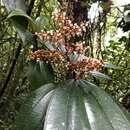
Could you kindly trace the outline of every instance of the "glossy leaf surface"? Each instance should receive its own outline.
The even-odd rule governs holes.
[[[86,86],[90,86],[92,90],[91,89],[91,94],[96,100],[100,106],[100,107],[102,111],[102,113],[104,113],[106,117],[106,119],[109,121],[107,121],[112,128],[109,130],[129,130],[130,128],[130,118],[126,117],[126,116],[121,108],[115,103],[111,97],[102,90],[96,86],[86,81],[84,82],[88,85]],[[88,93],[86,88],[83,90]],[[103,119],[105,119],[104,117]]]
[[[37,128],[40,130],[130,130],[130,118],[122,111],[121,107],[116,104],[111,97],[98,87],[86,81],[82,80],[78,81],[70,80],[62,84],[58,85],[55,85],[58,87],[51,87],[54,85],[50,84],[47,90],[47,85],[44,85],[42,91],[39,93],[43,93],[43,96],[39,97],[40,96],[35,96],[35,101],[32,102],[32,98],[29,98],[27,102],[25,103],[27,104],[19,115],[21,116],[16,122],[16,128],[13,130],[38,130]],[[23,117],[24,118],[25,118],[24,124],[29,124],[27,125],[22,125],[25,127],[19,127],[20,121],[22,122]],[[34,106],[36,106],[35,108],[39,106],[40,106],[40,111],[33,111],[39,109],[33,109]],[[28,123],[30,118],[28,117],[32,117],[31,123]],[[39,114],[34,116],[33,115],[37,113]],[[48,96],[47,100],[44,99]],[[26,117],[25,114],[20,114],[22,113],[26,113]],[[37,123],[42,120],[43,122]],[[26,108],[32,108],[29,110]],[[38,102],[40,97],[40,102]],[[44,100],[47,102],[42,102]],[[34,110],[30,112],[29,111],[31,110]],[[37,89],[36,91],[33,93],[36,93]],[[39,125],[40,127],[36,127]],[[37,105],[35,105],[36,103],[37,102]]]
[[[95,77],[100,78],[104,78],[105,79],[110,80],[112,79],[108,76],[98,71],[90,71],[90,74]]]
[[[34,27],[35,25],[35,24],[31,18],[31,17],[28,16],[25,11],[24,11],[20,9],[14,9],[14,11],[13,9],[9,15],[8,14],[8,19],[13,19],[16,21],[16,17],[19,18],[20,17],[24,18],[22,19],[25,20],[25,21],[21,21],[22,25],[24,22],[27,21],[29,21]],[[23,25],[26,26],[28,25]],[[14,19],[14,18],[15,18],[15,19]],[[22,22],[23,22],[23,23],[22,23]]]
[[[8,11],[9,12],[17,8],[18,8],[26,12],[27,9],[23,0],[2,0],[6,7]]]
[[[34,41],[34,37],[32,33],[27,30],[27,28],[29,24],[30,23],[32,30],[35,30],[35,24],[31,18],[26,14],[27,13],[20,9],[14,9],[16,10],[12,10],[8,17],[8,19],[11,19],[14,26],[16,30],[20,36],[24,44],[27,43],[32,42],[30,43],[34,43],[35,39]]]
[[[108,63],[106,63],[102,66],[106,68],[117,69],[121,69],[121,68],[115,65]]]
[[[16,125],[15,125],[13,130],[38,130],[42,128],[42,125],[44,121],[44,118],[48,104],[49,101],[53,93],[53,88],[54,90],[55,86],[54,84],[49,84],[45,85],[38,89],[34,92],[33,92],[29,98],[27,98],[27,99],[22,106],[20,113],[16,119]]]
[[[35,40],[33,34],[27,30],[28,24],[29,22],[30,24],[33,32],[35,29],[35,25],[32,19],[26,14],[27,10],[27,9],[23,0],[3,0],[3,2],[5,5],[7,9],[10,14],[9,13],[8,19],[11,19],[13,24],[13,25],[18,33],[22,40],[24,45],[27,43],[35,43]]]

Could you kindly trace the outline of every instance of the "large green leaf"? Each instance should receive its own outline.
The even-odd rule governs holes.
[[[26,12],[27,8],[25,5],[24,1],[22,0],[2,0],[6,7],[8,11],[9,12],[17,8],[18,8]]]
[[[31,23],[34,30],[35,30],[35,24],[32,18],[26,14],[26,12],[20,9],[15,8],[17,9],[12,10],[10,14],[8,15],[8,19],[12,19],[13,21],[17,22],[22,26],[23,26],[24,29],[27,25],[27,21]],[[19,21],[19,18],[22,17],[23,21]]]
[[[126,114],[124,114],[123,110],[115,103],[111,97],[98,87],[86,81],[84,81],[87,87],[85,87],[85,84],[83,87],[86,93],[87,92],[88,94],[88,86],[91,87],[91,93],[90,93],[99,105],[99,107],[102,111],[102,113],[104,113],[106,117],[101,119],[103,120],[102,121],[106,119],[105,118],[109,121],[107,121],[112,128],[108,130],[129,130],[130,128],[130,119],[128,115],[126,118]]]
[[[21,118],[17,118],[16,124],[16,128],[12,130],[130,130],[130,121],[129,116],[126,116],[126,115],[119,106],[115,103],[111,97],[98,87],[88,82],[83,80],[77,81],[73,80],[69,80],[64,83],[55,85],[58,87],[54,88],[52,84],[48,86],[46,85],[41,88],[43,88],[41,92],[44,95],[39,97],[35,96],[35,101],[29,98],[29,100],[25,102],[29,105],[25,105],[24,110],[23,108],[20,114]],[[31,109],[35,106],[38,108],[41,103],[40,110],[36,109]],[[23,114],[25,119],[25,122],[21,123],[20,122],[23,118]],[[48,97],[47,102],[42,102],[46,98],[44,97]],[[26,124],[27,125],[20,125],[19,127],[19,124]],[[32,118],[30,122],[29,121],[30,117]],[[41,102],[36,102],[40,100]],[[39,110],[39,114],[37,114],[38,112]],[[31,104],[28,103],[31,102]],[[35,105],[37,103],[39,104]],[[33,104],[34,101],[34,106]],[[29,108],[30,110],[27,109]],[[33,110],[38,110],[36,111]],[[26,117],[25,115],[26,112]],[[40,121],[42,120],[43,122]]]
[[[90,126],[92,130],[113,130],[113,129],[106,116],[104,112],[100,106],[100,105],[95,98],[96,97],[92,97],[94,96],[90,94],[86,96],[84,100],[86,111],[90,123]]]
[[[35,43],[34,35],[30,32],[27,30],[29,22],[31,26],[30,27],[32,30],[33,32],[35,29],[35,25],[32,19],[26,14],[27,10],[27,9],[23,0],[3,0],[4,3],[7,9],[10,14],[9,13],[8,19],[11,19],[13,24],[13,25],[21,38],[24,44],[29,43]]]
[[[56,90],[51,101],[47,110],[47,111],[44,124],[45,124],[44,126],[44,130],[53,130],[54,128],[56,129],[58,128],[60,130],[67,130],[68,122],[68,116],[69,106],[71,95],[72,86],[69,87],[71,88],[68,88],[62,87]]]
[[[16,30],[20,36],[24,44],[27,43],[35,43],[34,35],[30,32],[27,30],[27,29],[29,22],[31,26],[30,26],[33,32],[35,29],[35,23],[33,21],[23,10],[19,9],[15,9],[13,10],[12,10],[8,17],[8,19],[11,19],[14,26]]]
[[[53,94],[53,90],[55,87],[55,85],[53,84],[49,84],[45,85],[41,87],[35,91],[29,96],[31,97],[27,97],[27,99],[22,105],[21,110],[17,117],[16,118],[16,122],[14,127],[13,130],[40,130],[42,127],[43,121],[44,123],[44,118],[47,106],[48,106],[48,103],[51,98],[51,97]]]
[[[56,129],[63,130],[88,130],[90,129],[90,125],[89,125],[87,116],[84,115],[85,111],[85,107],[83,105],[82,107],[78,105],[82,104],[82,90],[79,88],[75,86],[77,85],[72,83],[61,87],[55,91],[54,95],[51,100],[48,107],[44,124],[44,130],[52,130]]]
[[[28,72],[28,78],[31,84],[31,90],[36,90],[34,89],[41,87],[39,86],[43,85],[47,83],[51,83],[54,82],[54,78],[53,71],[50,65],[50,64],[45,63],[42,61],[37,61],[39,62],[34,61],[30,61],[29,63]]]

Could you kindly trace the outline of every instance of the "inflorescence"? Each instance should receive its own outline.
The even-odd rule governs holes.
[[[79,37],[83,35],[83,33],[87,31],[87,28],[88,24],[86,21],[82,21],[79,25],[76,23],[72,23],[72,22],[68,17],[66,14],[66,12],[56,9],[52,14],[52,19],[56,25],[56,30],[45,31],[37,32],[34,34],[36,35],[47,44],[48,49],[46,50],[43,49],[39,50],[36,51],[30,54],[30,59],[33,60],[39,60],[43,61],[48,62],[51,64],[54,71],[59,67],[61,71],[60,73],[62,74],[64,70],[64,76],[68,76],[66,75],[70,73],[75,73],[76,76],[74,78],[78,79],[83,77],[84,75],[90,71],[95,70],[100,70],[103,64],[104,64],[102,60],[97,59],[93,58],[88,58],[90,57],[85,56],[85,52],[89,49],[89,46],[86,45],[85,41],[80,41],[74,42],[73,40],[76,36]]]
[[[54,31],[55,30],[46,31],[36,32],[35,34],[42,40],[46,40],[51,42],[56,49],[60,44],[68,45],[72,45],[72,43],[71,39],[75,37],[76,36],[82,36],[83,32],[86,32],[87,22],[85,21],[80,23],[80,25],[79,25],[76,23],[72,23],[72,21],[67,17],[65,12],[61,12],[61,11],[56,9],[52,14],[52,18],[55,24],[57,24],[58,28],[58,29]]]

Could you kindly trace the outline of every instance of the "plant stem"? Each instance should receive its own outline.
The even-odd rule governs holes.
[[[20,53],[22,46],[22,45],[23,44],[19,43],[17,50],[16,50],[14,59],[11,65],[10,69],[8,73],[8,75],[6,79],[4,84],[0,93],[0,99],[2,97],[9,82],[12,74],[15,66]]]

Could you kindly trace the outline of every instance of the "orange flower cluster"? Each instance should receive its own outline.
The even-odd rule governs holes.
[[[86,21],[80,23],[80,25],[79,25],[76,23],[72,23],[72,21],[67,18],[69,17],[67,17],[65,12],[61,12],[60,10],[55,10],[52,15],[52,17],[54,21],[54,23],[55,21],[57,25],[58,24],[59,29],[58,29],[55,31],[52,30],[48,31],[43,31],[43,30],[40,32],[36,32],[35,35],[36,35],[42,40],[47,40],[56,45],[56,47],[60,44],[66,44],[66,42],[70,43],[69,42],[72,37],[78,36],[82,36],[83,32],[86,32],[86,27],[88,26],[87,22],[84,22]]]
[[[55,60],[55,64],[59,65],[57,64],[61,62],[59,61],[65,61],[65,60],[67,61],[63,63],[65,63],[64,66],[66,66],[66,70],[75,72],[76,73],[79,75],[79,74],[83,74],[90,71],[94,70],[98,70],[101,69],[101,68],[104,63],[102,60],[100,60],[93,58],[89,58],[84,56],[84,58],[76,62],[77,63],[68,62],[65,56],[65,54],[64,54],[59,51],[53,51],[38,50],[38,51],[33,52],[35,53],[31,53],[30,58],[31,60],[35,60],[48,61],[46,62],[50,61],[51,63],[53,62],[54,64],[53,60],[54,62]]]
[[[62,52],[58,51],[48,51],[42,50],[38,50],[34,52],[29,55],[29,59],[33,60],[37,60],[35,61],[39,60],[44,61],[48,61],[54,58],[61,59],[63,59],[64,55]]]
[[[78,36],[82,35],[82,32],[86,32],[86,28],[88,25],[88,24],[85,20],[84,22],[82,21],[79,26],[77,23],[72,23],[72,22],[68,17],[67,15],[66,17],[66,12],[62,12],[61,10],[57,10],[57,9],[52,13],[52,17],[54,21],[54,22],[58,23],[60,27],[60,31],[62,31],[64,35],[68,34],[72,36],[78,35]]]
[[[78,41],[80,42],[76,42],[74,45],[74,42],[71,46],[67,46],[66,48],[69,55],[70,54],[74,52],[77,52],[79,54],[84,54],[86,50],[86,49],[90,48],[85,45],[85,41]]]
[[[63,23],[64,24],[66,17],[66,12],[62,12],[61,10],[55,9],[52,13],[52,19],[56,22]]]
[[[57,47],[58,45],[62,43],[63,45],[64,41],[64,37],[62,33],[58,30],[55,32],[52,30],[45,32],[38,32],[40,33],[36,32],[35,35],[36,35],[42,40],[47,40],[51,42],[51,43]]]
[[[96,58],[87,58],[87,57],[81,61],[78,61],[78,62],[74,64],[75,63],[70,63],[68,67],[69,69],[75,71],[86,72],[94,70],[98,70],[101,69],[102,65],[104,64],[102,60],[94,59]]]
[[[103,65],[104,64],[102,60],[100,60],[92,58],[86,58],[81,61],[78,61],[78,62],[74,64],[75,63],[70,63],[68,66],[69,71],[75,72],[76,75],[75,76],[76,79],[79,79],[84,76],[84,75],[90,71],[96,70],[97,71],[101,69]]]
[[[43,61],[48,62],[50,63],[55,73],[56,77],[61,77],[63,80],[67,75],[67,74],[71,73],[71,72],[76,74],[76,77],[78,77],[82,78],[83,75],[85,75],[85,73],[93,70],[99,70],[102,66],[104,64],[102,60],[95,59],[93,58],[89,58],[85,56],[86,50],[89,49],[89,46],[86,46],[85,41],[76,41],[74,40],[76,36],[78,37],[83,35],[83,32],[86,32],[87,24],[87,22],[81,22],[79,26],[77,23],[72,23],[72,21],[67,17],[65,12],[63,12],[60,10],[55,10],[52,15],[52,17],[56,25],[57,30],[43,31],[34,33],[42,40],[46,40],[47,41],[44,45],[48,44],[48,50],[42,50],[34,51],[36,52],[30,54],[30,59],[33,60],[39,60]],[[52,47],[53,49],[50,48]]]

